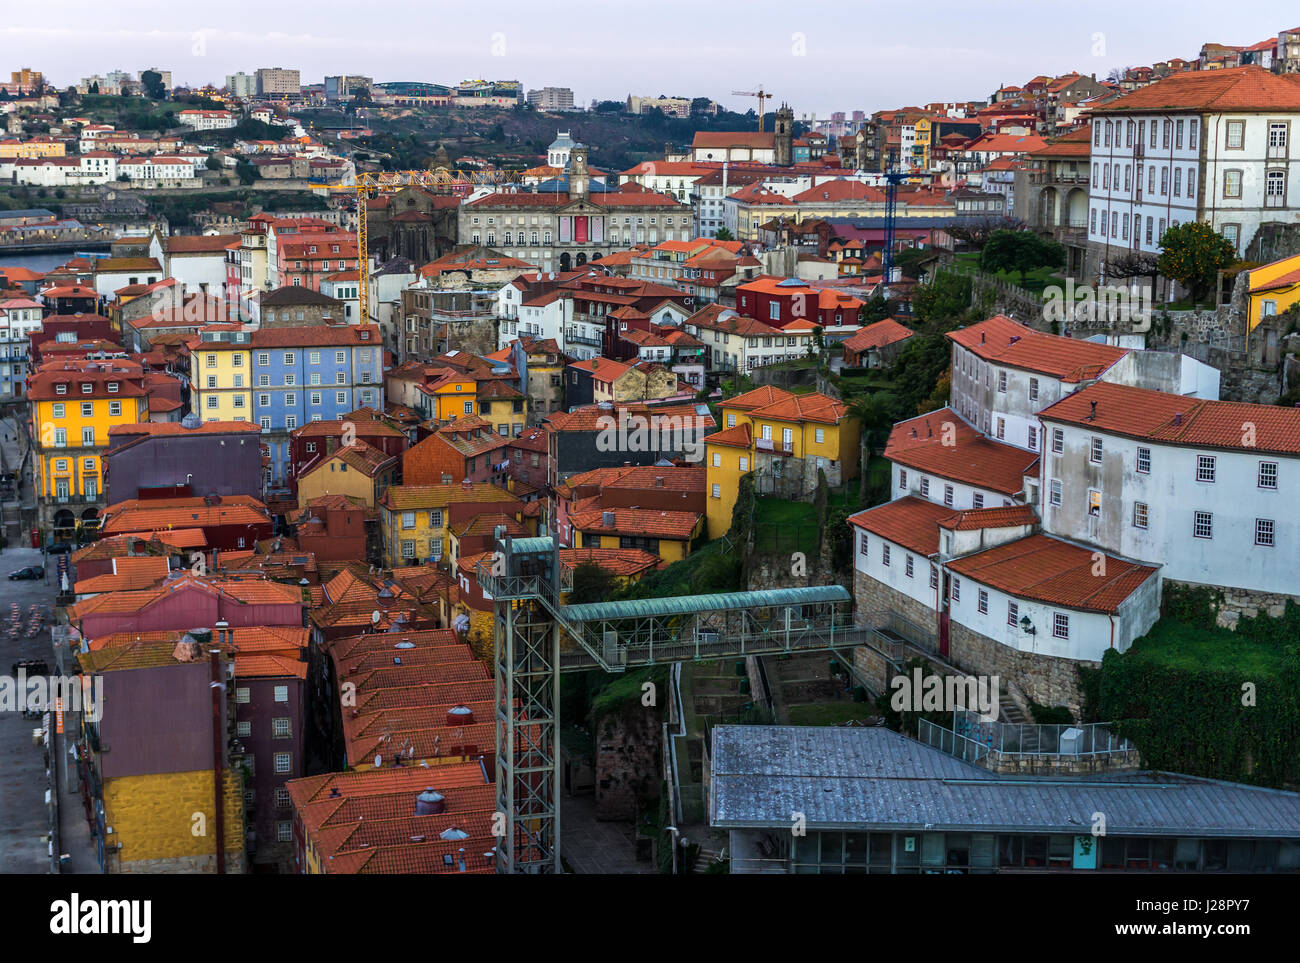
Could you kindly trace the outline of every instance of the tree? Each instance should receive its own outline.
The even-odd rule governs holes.
[[[1165,231],[1160,240],[1159,270],[1164,276],[1181,284],[1189,290],[1195,305],[1214,283],[1218,272],[1234,263],[1236,256],[1233,244],[1207,224],[1197,221],[1189,221]]]
[[[617,101],[599,101],[595,107],[595,111],[599,113],[613,113],[622,112],[626,106],[625,102]]]
[[[166,90],[160,73],[153,70],[146,70],[139,75],[147,97],[156,100],[163,100],[166,95]]]
[[[691,100],[690,111],[692,115],[705,113],[709,110],[712,103],[711,99],[707,97],[696,97]]]
[[[1058,268],[1065,264],[1065,250],[1060,244],[1029,231],[995,230],[990,235],[981,254],[980,265],[983,270],[994,272],[1003,271],[1019,273],[1020,285],[1024,286],[1026,273],[1041,267]]]
[[[864,303],[859,316],[859,323],[864,326],[881,321],[890,316],[890,303],[882,294],[878,293]]]
[[[100,90],[98,81],[93,81],[88,92],[97,95],[100,93]]]
[[[965,316],[971,307],[972,297],[972,282],[969,276],[940,271],[929,284],[918,286],[913,293],[913,307],[918,318],[925,322],[957,320]]]
[[[734,236],[726,226],[718,228],[718,229],[715,233],[715,239],[722,241],[731,241],[735,240]]]
[[[205,165],[208,170],[219,170],[223,167],[221,161],[214,155],[209,155],[205,161]]]
[[[1021,231],[1027,226],[1017,218],[1005,217],[987,217],[963,219],[946,230],[950,237],[967,245],[971,250],[980,251],[984,247],[992,233],[998,230]]]
[[[894,263],[900,270],[903,276],[914,280],[919,279],[922,269],[922,264],[936,256],[930,249],[913,247],[903,249],[895,254]]]
[[[582,562],[573,569],[573,589],[568,598],[568,604],[584,604],[604,601],[608,600],[617,587],[617,582],[613,574],[594,562]]]

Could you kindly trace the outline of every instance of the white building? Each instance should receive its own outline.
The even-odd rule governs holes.
[[[134,186],[151,188],[173,186],[182,186],[179,182],[193,182],[198,173],[193,159],[188,157],[165,155],[150,155],[124,158],[118,161],[117,168],[120,177],[124,175],[134,182]]]
[[[257,79],[255,75],[241,72],[225,76],[225,87],[234,98],[245,99],[255,96],[257,92]]]
[[[178,111],[177,119],[180,123],[198,130],[208,130],[227,129],[235,127],[238,122],[234,115],[228,111],[218,110],[191,110]]]
[[[1300,82],[1295,77],[1275,75],[1255,65],[1229,69],[1176,73],[1093,110],[1088,236],[1089,273],[1096,278],[1106,260],[1131,251],[1158,252],[1163,231],[1191,220],[1203,221],[1228,238],[1242,255],[1262,223],[1300,221],[1300,153],[1292,145],[1292,133],[1300,124]]]
[[[118,156],[106,151],[93,151],[70,157],[20,158],[13,161],[15,183],[21,185],[56,187],[105,184],[118,179]]]
[[[1047,435],[1042,467],[1044,528],[1126,557],[1163,562],[1165,579],[1300,597],[1300,525],[1289,501],[1300,489],[1300,410],[1242,403],[1201,400],[1101,382],[1083,389],[1040,414]]]

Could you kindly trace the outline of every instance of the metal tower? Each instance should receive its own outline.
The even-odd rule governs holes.
[[[898,184],[906,180],[909,175],[905,172],[894,170],[894,153],[890,151],[883,176],[885,180],[886,210],[884,245],[882,254],[883,270],[883,281],[882,286],[885,298],[888,299],[888,290],[891,282],[894,263],[894,248],[897,217],[897,200]]]

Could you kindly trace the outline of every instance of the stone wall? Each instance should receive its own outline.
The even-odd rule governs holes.
[[[998,676],[1005,690],[1009,685],[1031,700],[1041,705],[1055,706],[1066,705],[1077,719],[1080,712],[1081,696],[1077,669],[1081,666],[1096,667],[1101,663],[1046,656],[1020,651],[974,631],[953,621],[949,628],[950,655],[954,663],[972,674]]]
[[[662,708],[642,706],[638,697],[605,715],[596,721],[596,777],[595,798],[597,818],[603,820],[635,820],[640,805],[658,795],[662,768]]]
[[[1243,617],[1253,618],[1262,615],[1272,618],[1280,618],[1285,614],[1286,602],[1291,601],[1300,604],[1300,595],[1290,595],[1251,591],[1243,589],[1222,587],[1215,620],[1218,626],[1235,630]],[[1206,586],[1165,579],[1165,585],[1191,589],[1200,589]]]

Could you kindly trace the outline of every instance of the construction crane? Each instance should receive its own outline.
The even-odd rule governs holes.
[[[758,101],[758,132],[762,133],[764,130],[764,101],[772,99],[774,95],[765,94],[764,88],[760,85],[759,89],[753,92],[747,91],[732,91],[732,96],[736,96],[755,97]]]
[[[324,184],[311,184],[311,190],[344,191],[355,193],[357,201],[358,304],[360,323],[370,324],[368,224],[367,220],[368,199],[373,195],[395,192],[408,187],[416,187],[429,191],[452,194],[485,186],[493,186],[517,180],[517,172],[494,169],[469,173],[445,168],[421,171],[415,170],[359,173],[354,183]]]
[[[888,299],[894,264],[894,249],[897,220],[897,201],[898,185],[910,177],[906,172],[894,169],[895,154],[891,150],[888,154],[883,175],[885,181],[886,209],[884,242],[882,254],[882,295]]]

